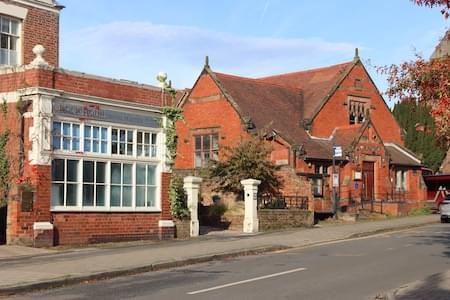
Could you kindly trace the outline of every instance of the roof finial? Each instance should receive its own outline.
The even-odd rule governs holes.
[[[357,48],[355,48],[355,52],[354,59],[355,61],[360,59],[359,54],[359,49]]]
[[[205,57],[205,67],[208,68],[209,68],[209,58],[207,54]]]

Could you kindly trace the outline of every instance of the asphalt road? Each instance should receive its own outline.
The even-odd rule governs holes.
[[[164,271],[148,273],[104,281],[87,283],[51,290],[11,297],[16,300],[21,299],[142,299],[306,299],[310,300],[327,299],[373,299],[378,293],[399,287],[403,284],[421,279],[427,276],[450,269],[450,224],[438,224],[406,231],[300,249],[279,252],[266,255],[246,257],[224,261],[207,263]]]

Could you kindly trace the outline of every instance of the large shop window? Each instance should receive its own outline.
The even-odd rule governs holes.
[[[193,138],[195,138],[195,167],[204,167],[209,160],[211,159],[218,160],[218,152],[219,148],[218,143],[218,134],[206,134],[204,135],[197,135]]]
[[[0,65],[18,65],[19,63],[18,47],[19,37],[19,26],[20,22],[18,20],[3,16],[0,16]]]
[[[52,207],[76,207],[106,209],[110,208],[125,209],[145,208],[154,209],[158,208],[157,201],[157,193],[156,166],[142,163],[134,163],[94,161],[86,159],[77,160],[71,159],[54,159],[52,163]]]

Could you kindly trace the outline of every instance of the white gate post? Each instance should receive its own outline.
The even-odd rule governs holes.
[[[184,188],[186,192],[187,196],[187,202],[188,208],[190,212],[190,236],[193,237],[199,236],[199,232],[198,209],[198,197],[200,185],[201,181],[202,183],[202,178],[192,176],[184,177]]]
[[[248,233],[254,233],[258,232],[259,228],[259,221],[257,217],[257,199],[258,185],[262,182],[254,179],[246,179],[241,181],[241,183],[244,187],[245,211],[244,221],[243,226],[243,232]]]

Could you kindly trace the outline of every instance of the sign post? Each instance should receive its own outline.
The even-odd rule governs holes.
[[[337,194],[336,190],[339,186],[339,172],[336,173],[335,168],[335,158],[339,158],[342,157],[342,147],[340,146],[336,146],[335,143],[335,137],[333,137],[332,142],[333,146],[332,163],[332,210],[334,218],[337,218],[338,204]]]

